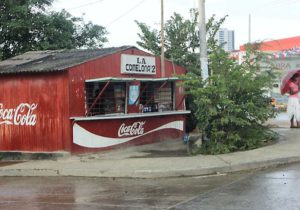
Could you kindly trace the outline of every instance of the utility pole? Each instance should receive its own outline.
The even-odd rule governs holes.
[[[248,25],[248,42],[251,43],[251,14],[249,14]]]
[[[163,0],[161,0],[161,76],[164,77],[165,77],[165,73],[164,56],[164,4]]]
[[[206,32],[205,13],[205,0],[198,0],[198,4],[199,22],[200,48],[200,55],[201,71],[201,75],[203,80],[206,80],[208,77],[208,64],[207,51]]]

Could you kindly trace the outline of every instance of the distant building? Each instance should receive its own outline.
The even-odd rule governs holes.
[[[216,35],[216,38],[218,42],[218,45],[222,47],[222,49],[223,49],[228,52],[232,52],[235,48],[234,43],[235,41],[234,36],[234,32],[233,30],[229,30],[225,28],[220,28]]]

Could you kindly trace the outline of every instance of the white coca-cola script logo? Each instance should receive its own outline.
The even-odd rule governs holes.
[[[15,109],[11,108],[7,108],[5,109],[3,104],[1,102],[0,105],[0,124],[16,125],[20,125],[33,126],[36,124],[36,120],[37,118],[36,114],[33,114],[34,110],[36,109],[38,105],[33,103],[34,104],[23,103],[19,104]]]
[[[144,132],[144,127],[143,127],[145,123],[145,121],[141,122],[135,122],[131,125],[127,125],[127,127],[124,122],[120,127],[118,131],[118,135],[119,137],[126,136],[131,136],[142,135]]]

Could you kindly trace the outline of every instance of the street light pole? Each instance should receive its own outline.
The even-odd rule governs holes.
[[[161,76],[164,77],[165,77],[165,73],[164,56],[164,4],[163,0],[161,0]]]
[[[205,14],[205,0],[199,0],[198,3],[199,22],[199,26],[200,44],[200,54],[201,72],[202,80],[206,80],[208,77],[208,65],[207,50],[206,33]]]

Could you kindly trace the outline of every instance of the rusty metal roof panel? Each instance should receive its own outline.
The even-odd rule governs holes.
[[[42,72],[61,71],[73,66],[101,57],[119,52],[131,48],[136,48],[131,46],[124,46],[120,47],[116,47],[97,49],[90,49],[80,50],[76,49],[70,50],[36,51],[30,51],[18,56],[13,57],[4,61],[0,62],[0,74],[7,74],[37,72]]]

